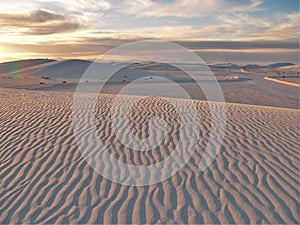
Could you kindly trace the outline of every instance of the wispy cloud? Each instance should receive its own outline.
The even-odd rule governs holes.
[[[162,1],[140,0],[134,0],[130,1],[124,1],[123,3],[125,7],[120,7],[118,10],[125,14],[133,14],[139,16],[152,16],[156,17],[169,16],[192,17],[197,17],[201,16],[206,15],[213,12],[233,12],[250,11],[254,11],[258,10],[262,2],[261,0],[242,1],[222,0],[184,0]]]
[[[26,14],[3,14],[5,13],[0,14],[0,21],[2,26],[6,25],[11,26],[12,24],[20,26],[24,26],[26,24],[30,24],[35,23],[33,24],[39,23],[43,23],[51,21],[65,21],[66,17],[62,15],[53,13],[43,10],[35,10],[31,12]]]
[[[84,26],[76,20],[64,15],[51,12],[43,10],[35,10],[27,13],[26,14],[16,13],[9,14],[3,13],[0,14],[0,24],[1,30],[5,30],[5,33],[9,33],[10,29],[12,29],[14,33],[18,33],[24,35],[44,35],[49,34],[62,33],[74,31]]]
[[[287,12],[278,8],[274,11],[267,10],[269,5],[265,5],[266,1],[258,0],[153,0],[105,0],[101,1],[95,0],[37,0],[33,1],[27,0],[2,0],[0,10],[0,49],[5,49],[12,54],[23,52],[27,57],[30,53],[58,57],[77,57],[81,55],[85,57],[93,57],[120,44],[135,40],[156,39],[177,42],[197,52],[218,52],[252,53],[264,51],[269,52],[275,51],[280,52],[294,52],[298,47],[298,43],[300,27],[300,14],[297,9]]]

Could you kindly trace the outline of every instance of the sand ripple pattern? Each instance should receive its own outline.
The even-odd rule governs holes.
[[[197,106],[201,123],[199,143],[193,156],[184,168],[166,181],[153,185],[142,187],[125,186],[111,182],[98,174],[87,164],[77,147],[73,133],[71,113],[72,93],[41,92],[18,90],[0,89],[0,223],[18,224],[23,223],[61,224],[72,223],[82,224],[125,223],[143,224],[180,223],[201,224],[205,223],[224,224],[240,223],[244,224],[281,223],[296,224],[300,222],[299,209],[299,110],[235,104],[227,104],[227,129],[221,151],[211,165],[204,171],[200,172],[198,167],[208,139],[210,124],[209,107],[207,103],[202,101],[190,101]],[[97,109],[97,126],[99,135],[113,156],[124,162],[136,165],[147,165],[160,161],[169,155],[178,141],[177,129],[179,125],[178,114],[168,103],[159,99],[146,99],[131,112],[132,130],[137,137],[147,137],[147,120],[153,116],[160,116],[168,125],[168,133],[162,144],[152,151],[140,152],[131,150],[120,144],[112,132],[109,111],[115,96],[111,95],[100,95]],[[87,142],[87,148],[93,150],[95,141],[89,139],[88,133],[82,133]],[[127,171],[110,171],[114,173],[122,173]]]

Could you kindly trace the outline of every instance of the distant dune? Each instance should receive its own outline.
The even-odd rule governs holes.
[[[283,79],[278,79],[281,77],[270,76],[272,77],[264,77],[265,80],[267,80],[283,84],[296,87],[300,87],[299,78],[299,76],[295,77],[297,78],[291,77],[293,78],[287,77]]]
[[[92,61],[75,59],[58,61],[49,59],[32,59],[28,60],[13,61],[4,63],[0,63],[0,74],[6,74],[17,73],[23,71],[27,71],[26,74],[28,75],[34,73],[28,69],[37,65],[45,64],[39,67],[39,69],[34,71],[34,72],[38,74],[53,75],[54,77],[67,78],[79,78],[93,62]],[[280,68],[284,67],[288,69],[289,68],[299,68],[299,66],[292,63],[277,63],[266,65],[259,65],[255,64],[241,65],[230,63],[212,63],[208,65],[211,69],[227,69],[238,70],[242,69],[246,70],[253,69],[276,68]],[[152,62],[147,62],[143,63],[133,63],[130,67],[135,69],[154,70],[177,70],[176,68],[171,66],[167,64]],[[103,63],[98,62],[100,67]]]
[[[296,64],[290,63],[277,63],[266,65],[251,64],[241,65],[230,63],[213,63],[215,64],[210,64],[210,67],[213,69],[242,69],[246,70],[261,69],[268,68],[266,69],[277,68],[286,67],[290,66],[294,66]]]
[[[42,74],[53,77],[54,78],[61,78],[65,79],[70,78],[80,78],[86,70],[91,64],[92,63],[91,61],[79,60],[65,60],[67,61],[57,62],[57,63],[43,68],[36,73],[41,74]]]
[[[273,106],[287,108],[299,108],[299,95],[297,87],[287,87],[286,85],[263,80],[264,77],[276,74],[283,71],[295,75],[297,74],[297,65],[287,66],[291,63],[284,63],[272,64],[268,66],[248,65],[238,65],[230,63],[222,64],[216,63],[209,65],[219,82],[223,91],[226,102]],[[69,91],[74,92],[80,79],[86,70],[91,65],[92,61],[80,60],[68,60],[59,61],[49,60],[30,60],[4,63],[0,64],[2,71],[0,75],[0,87],[18,88],[34,90],[55,91]],[[140,78],[144,78],[146,83],[149,78],[162,77],[173,81],[177,83],[186,90],[192,99],[197,99],[204,100],[207,98],[197,84],[185,73],[170,65],[154,62],[135,63],[117,72],[110,79],[108,72],[112,65],[117,62],[107,63],[98,62],[93,64],[93,70],[88,81],[91,87],[94,82],[101,82],[108,79],[102,93],[116,94],[126,85],[132,81]],[[209,84],[204,71],[204,75],[197,82]],[[50,78],[46,80],[42,79],[45,76]],[[163,88],[164,83],[158,84]],[[190,69],[194,65],[187,65]],[[99,91],[91,89],[86,91]],[[276,66],[285,66],[276,68]],[[251,68],[260,68],[258,69],[249,69]]]
[[[12,61],[10,62],[0,63],[0,74],[4,75],[11,74],[15,73],[34,66],[42,64],[46,64],[50,62],[55,62],[55,60],[47,59],[30,59],[28,60]]]

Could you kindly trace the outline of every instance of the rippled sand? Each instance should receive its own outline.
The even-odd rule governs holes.
[[[1,156],[0,175],[0,223],[43,223],[47,224],[60,223],[94,224],[105,223],[198,223],[230,224],[235,223],[247,224],[252,223],[299,223],[299,110],[236,104],[227,104],[227,128],[221,150],[211,165],[203,172],[199,171],[198,166],[204,151],[204,147],[209,136],[210,120],[208,103],[204,101],[193,101],[199,113],[201,132],[195,152],[185,167],[172,177],[160,183],[142,187],[126,186],[114,183],[102,177],[87,164],[77,147],[72,129],[72,93],[46,92],[6,89],[0,89],[0,152]],[[150,164],[161,160],[169,154],[178,141],[175,130],[178,123],[178,115],[167,102],[160,99],[147,98],[130,113],[137,137],[148,136],[145,122],[156,113],[165,120],[170,128],[168,136],[157,150],[143,153],[124,148],[113,135],[109,114],[109,110],[114,99],[114,95],[100,95],[97,109],[99,135],[105,142],[112,154],[120,160],[134,164]],[[93,148],[93,144],[88,144],[88,148]],[[106,166],[110,166],[108,161]]]

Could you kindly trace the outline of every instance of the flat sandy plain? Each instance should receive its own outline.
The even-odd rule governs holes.
[[[118,184],[105,179],[91,168],[82,156],[75,141],[72,123],[72,112],[73,92],[25,90],[24,88],[0,88],[0,152],[1,156],[0,173],[0,224],[41,224],[101,224],[105,223],[136,224],[160,224],[164,223],[207,224],[296,224],[300,222],[299,205],[299,110],[294,106],[298,104],[294,97],[299,89],[267,81],[269,86],[264,90],[277,92],[278,99],[271,99],[259,89],[252,94],[260,96],[254,104],[226,103],[227,127],[221,150],[213,162],[205,171],[199,171],[198,165],[202,157],[209,136],[210,122],[210,113],[208,103],[202,100],[183,100],[195,105],[199,114],[201,131],[199,137],[199,142],[192,157],[183,169],[167,180],[153,185],[136,187]],[[160,161],[172,151],[172,146],[178,142],[175,128],[179,123],[178,116],[170,104],[160,98],[146,98],[129,113],[138,136],[147,135],[147,126],[143,126],[151,116],[159,116],[166,121],[170,128],[164,141],[157,149],[147,152],[132,151],[121,145],[113,134],[109,112],[116,95],[111,94],[101,94],[98,99],[97,118],[99,135],[114,157],[134,165],[151,164]],[[233,84],[253,88],[255,79],[264,79],[261,75],[249,76],[251,80],[243,80]],[[268,102],[278,107],[257,104],[263,101]],[[234,93],[225,94],[225,98],[234,97]],[[242,95],[242,99],[250,100],[251,96]],[[135,96],[127,96],[129,102]],[[229,89],[226,81],[225,92]],[[282,94],[281,89],[289,90]],[[110,162],[103,166],[111,167]],[[92,143],[88,148],[94,148]]]

